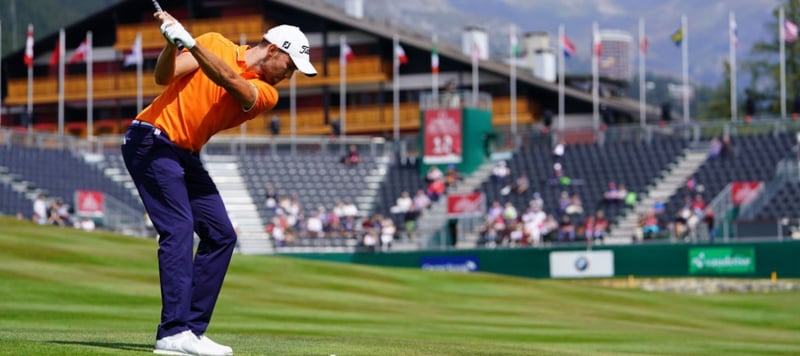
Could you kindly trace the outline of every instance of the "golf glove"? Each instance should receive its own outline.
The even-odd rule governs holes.
[[[192,36],[185,29],[179,22],[166,22],[161,25],[161,30],[164,35],[171,43],[176,44],[181,43],[185,48],[190,49],[195,46],[196,42]]]

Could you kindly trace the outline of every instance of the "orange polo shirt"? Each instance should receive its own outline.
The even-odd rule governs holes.
[[[245,52],[250,46],[235,44],[220,34],[211,32],[204,34],[196,38],[197,43],[213,52],[256,87],[258,91],[258,98],[253,108],[247,112],[243,111],[241,104],[223,88],[213,82],[199,69],[185,75],[169,84],[163,92],[137,116],[137,119],[151,124],[165,132],[176,145],[194,152],[199,152],[203,146],[217,132],[237,126],[274,107],[278,100],[278,93],[274,87],[260,79],[256,73],[246,71]]]

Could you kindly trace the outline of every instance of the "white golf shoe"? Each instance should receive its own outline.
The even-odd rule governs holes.
[[[216,343],[204,336],[200,337],[187,330],[181,333],[167,337],[162,338],[156,341],[155,346],[154,353],[162,355],[201,356],[229,356],[233,354],[232,349],[226,346],[220,345]]]
[[[219,344],[209,338],[203,334],[203,335],[198,336],[199,343],[205,348],[219,350],[220,354],[219,355],[225,356],[229,356],[233,355],[233,351],[231,347],[224,345]]]

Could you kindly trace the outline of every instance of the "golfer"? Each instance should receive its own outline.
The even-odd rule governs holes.
[[[163,92],[137,116],[127,131],[121,149],[124,161],[159,236],[158,258],[162,304],[161,316],[156,335],[155,353],[174,355],[233,355],[232,348],[214,342],[205,335],[233,253],[237,237],[215,184],[204,167],[199,155],[201,148],[216,133],[239,125],[274,107],[279,99],[275,85],[299,71],[311,77],[317,73],[310,61],[309,43],[306,36],[296,26],[282,25],[270,29],[259,44],[253,47],[235,44],[218,33],[209,33],[193,38],[174,17],[165,12],[157,12],[153,15],[159,22],[167,43],[158,58],[154,73],[157,84],[166,86]],[[200,237],[197,253],[193,256],[193,233]]]

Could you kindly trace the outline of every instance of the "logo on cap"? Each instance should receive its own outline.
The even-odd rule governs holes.
[[[284,41],[282,47],[283,48],[287,50],[291,47],[291,42],[287,41]]]

